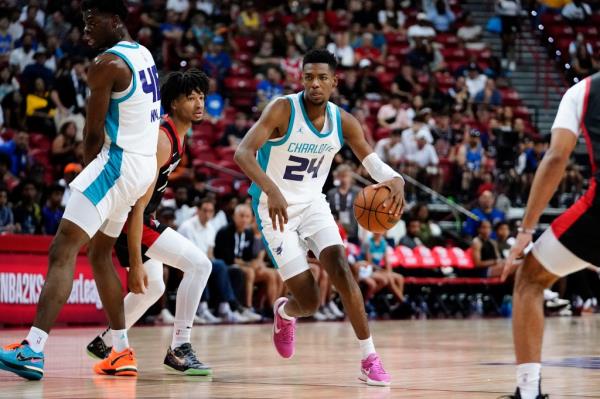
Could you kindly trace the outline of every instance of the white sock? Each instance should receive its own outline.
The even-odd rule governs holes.
[[[111,330],[111,333],[113,345],[113,350],[118,353],[128,348],[129,348],[129,344],[128,339],[127,332],[126,328],[121,330]]]
[[[171,346],[171,349],[174,349],[186,343],[190,343],[191,335],[191,325],[186,321],[180,321],[176,320],[174,324],[174,329]]]
[[[231,313],[231,308],[229,303],[227,302],[223,302],[219,304],[219,306],[218,313],[221,315],[226,315],[230,313]]]
[[[368,338],[363,340],[359,340],[359,343],[361,351],[361,355],[363,360],[369,357],[370,354],[376,353],[372,337],[371,336]]]
[[[285,307],[285,305],[278,307],[278,314],[284,319],[290,321],[294,320],[295,318],[286,314],[284,309]]]
[[[112,347],[112,330],[109,328],[108,328],[102,332],[99,336],[107,347]]]
[[[517,378],[517,385],[520,391],[521,399],[536,399],[539,392],[539,384],[541,372],[541,363],[525,363],[518,365],[516,374]]]
[[[42,330],[32,326],[25,340],[29,343],[30,348],[35,352],[39,353],[43,351],[46,342],[48,338],[48,333]]]

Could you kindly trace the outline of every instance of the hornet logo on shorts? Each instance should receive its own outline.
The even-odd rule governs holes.
[[[283,251],[283,242],[281,242],[281,243],[278,247],[273,250],[274,253],[278,255],[281,255]]]

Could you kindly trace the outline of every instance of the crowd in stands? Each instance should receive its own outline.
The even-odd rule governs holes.
[[[249,184],[233,161],[234,149],[271,99],[301,90],[301,55],[310,48],[326,48],[339,59],[339,83],[331,100],[356,116],[379,156],[396,169],[473,210],[484,223],[468,219],[455,237],[464,248],[470,246],[479,276],[495,276],[506,254],[507,242],[515,226],[505,217],[512,206],[524,206],[535,170],[548,147],[547,132],[536,132],[530,113],[510,84],[510,77],[518,72],[514,43],[522,22],[523,9],[558,18],[578,33],[568,45],[572,68],[580,78],[598,69],[598,45],[579,27],[599,14],[580,0],[553,8],[541,2],[499,1],[494,3],[502,21],[502,55],[494,55],[483,37],[483,30],[457,0],[296,0],[292,1],[130,0],[127,25],[133,38],[150,49],[162,74],[191,67],[203,69],[212,78],[206,100],[206,120],[188,133],[185,159],[174,175],[158,217],[203,248],[213,261],[213,273],[199,312],[199,322],[251,321],[285,290],[262,245],[246,196]],[[95,53],[85,44],[79,0],[0,0],[0,233],[54,234],[70,192],[69,185],[83,166],[82,139],[88,93],[86,71]],[[385,236],[367,234],[358,227],[351,209],[358,190],[353,173],[369,178],[347,147],[335,159],[325,192],[346,240],[360,249],[351,257],[353,268],[369,302],[381,290],[389,293],[386,298],[397,304],[404,302],[403,275],[393,272],[384,255],[390,246],[416,247],[455,244],[429,216],[428,206],[437,201],[409,183],[406,188],[408,203],[404,220]],[[551,205],[564,207],[573,203],[583,191],[585,171],[573,162]],[[344,317],[335,302],[328,277],[315,258],[310,261],[324,293],[318,319]],[[170,317],[168,311],[160,313],[165,320]]]

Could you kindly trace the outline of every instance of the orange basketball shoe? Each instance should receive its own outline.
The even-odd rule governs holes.
[[[113,349],[107,358],[100,361],[94,367],[94,372],[101,375],[128,376],[137,377],[137,363],[133,349],[128,348],[118,353]]]

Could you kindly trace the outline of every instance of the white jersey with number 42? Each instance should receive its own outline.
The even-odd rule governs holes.
[[[286,96],[290,104],[291,110],[288,129],[284,137],[267,141],[258,151],[257,158],[259,165],[278,187],[289,205],[309,203],[322,194],[323,186],[330,170],[333,159],[343,145],[343,137],[341,125],[341,117],[339,107],[331,102],[327,102],[325,123],[321,132],[317,130],[309,119],[302,100],[303,92]],[[254,182],[249,191],[254,201],[267,202],[267,197]]]

